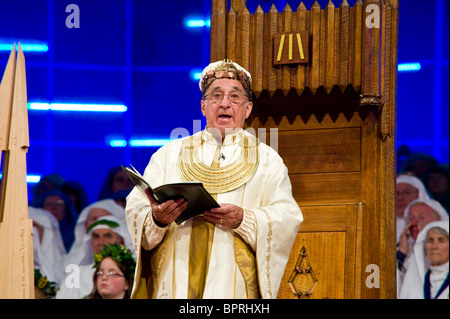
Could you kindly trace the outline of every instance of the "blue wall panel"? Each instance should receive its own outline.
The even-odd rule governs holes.
[[[202,128],[205,124],[200,109],[200,93],[197,80],[192,79],[192,70],[201,69],[209,62],[209,27],[186,28],[187,18],[209,19],[212,0],[173,1],[120,0],[116,1],[84,0],[17,0],[0,2],[0,43],[18,41],[48,44],[48,51],[39,53],[26,52],[28,96],[29,102],[46,102],[124,104],[129,109],[122,113],[29,111],[30,135],[30,148],[28,154],[28,173],[40,175],[58,173],[68,180],[74,179],[84,183],[91,201],[96,199],[106,173],[113,166],[132,163],[142,172],[156,148],[109,147],[109,139],[156,138],[168,138],[175,129],[192,133],[200,121]],[[399,63],[419,62],[422,66],[421,71],[398,73],[398,102],[397,145],[406,144],[413,150],[433,154],[439,161],[448,163],[449,109],[448,80],[449,76],[448,55],[448,0],[421,1],[417,0],[400,0]],[[301,1],[247,0],[249,11],[253,13],[259,3],[266,13],[274,2],[278,10],[282,12],[287,2],[295,12]],[[78,5],[80,12],[80,28],[68,28],[66,7],[72,3]],[[5,66],[10,51],[0,51],[0,75]],[[315,1],[307,0],[303,4],[309,9]],[[324,8],[329,0],[320,0],[319,4]],[[339,7],[341,0],[332,2]],[[352,7],[355,0],[349,1]]]

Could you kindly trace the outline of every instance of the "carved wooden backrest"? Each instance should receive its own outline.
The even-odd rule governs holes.
[[[259,6],[254,13],[250,13],[244,0],[232,0],[228,7],[228,0],[214,0],[211,22],[211,61],[229,58],[251,71],[255,96],[253,112],[246,125],[256,130],[263,129],[276,137],[265,135],[265,141],[276,141],[275,147],[288,167],[294,195],[304,214],[304,221],[296,238],[279,292],[278,298],[394,298],[396,294],[395,247],[395,215],[394,208],[395,174],[394,139],[396,106],[398,21],[398,0],[357,0],[352,7],[344,0],[337,9],[331,0],[324,9],[317,2],[308,10],[302,2],[294,12],[288,4],[281,12],[274,6],[266,13]],[[276,65],[280,40],[274,40],[278,34],[285,34],[284,45],[293,50],[297,49],[296,37],[303,31],[307,32],[306,63]]]

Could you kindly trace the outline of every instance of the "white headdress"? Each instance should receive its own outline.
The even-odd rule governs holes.
[[[448,221],[437,221],[429,223],[418,235],[417,239],[414,246],[414,254],[410,266],[409,266],[401,287],[399,297],[401,299],[424,299],[424,288],[423,290],[425,275],[429,267],[429,265],[425,253],[425,244],[428,231],[434,227],[439,227],[449,233],[449,225]],[[446,294],[444,298],[448,298]]]

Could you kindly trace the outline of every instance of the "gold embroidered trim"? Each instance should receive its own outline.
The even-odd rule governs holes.
[[[239,142],[242,149],[240,154],[236,161],[224,167],[215,168],[204,164],[198,159],[197,148],[201,146],[202,142],[201,136],[192,136],[183,141],[177,165],[178,171],[181,177],[184,182],[197,181],[201,182],[209,193],[214,194],[226,193],[240,187],[250,180],[256,171],[259,163],[258,152],[258,139],[255,137],[243,136]]]
[[[138,251],[137,242],[138,231],[137,222],[137,216],[141,214],[142,210],[146,208],[151,207],[150,205],[146,205],[139,207],[135,213],[134,212],[133,218],[134,236],[134,241],[135,251]],[[142,234],[143,234],[144,236],[145,232],[146,223],[144,219],[144,226]]]
[[[268,223],[267,246],[266,263],[266,275],[268,283],[267,287],[270,298],[273,298],[272,294],[272,290],[270,276],[271,270],[270,266],[270,262],[272,250],[271,244],[272,242],[272,234],[273,236],[272,230],[273,222],[271,217],[267,212],[265,209],[260,209],[265,213]]]

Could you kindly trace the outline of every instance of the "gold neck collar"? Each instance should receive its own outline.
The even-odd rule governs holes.
[[[238,188],[243,185],[252,178],[259,164],[258,151],[258,146],[259,140],[252,135],[246,135],[241,131],[233,135],[239,136],[238,140],[241,151],[239,157],[233,162],[223,167],[215,168],[206,165],[199,160],[197,151],[204,141],[205,131],[200,135],[194,135],[184,140],[180,152],[177,165],[178,171],[183,181],[186,182],[196,181],[201,182],[210,194],[218,194],[228,192]]]

